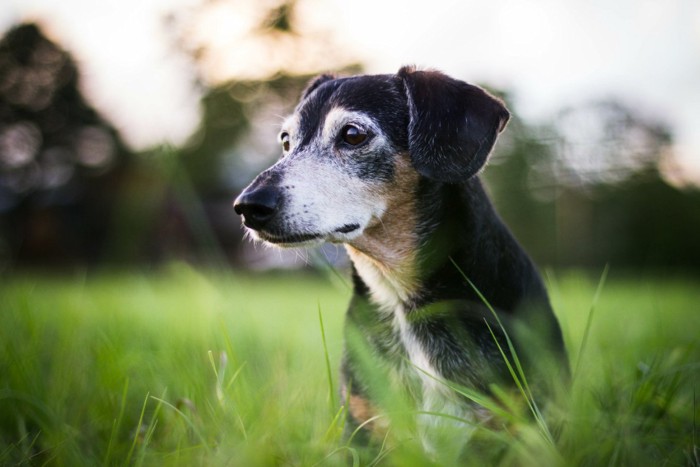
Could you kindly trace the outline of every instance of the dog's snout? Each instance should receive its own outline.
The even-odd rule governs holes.
[[[242,215],[244,224],[251,229],[258,230],[265,226],[268,221],[273,218],[277,210],[281,197],[280,191],[275,187],[265,186],[250,190],[246,190],[234,201],[234,209],[237,214]]]

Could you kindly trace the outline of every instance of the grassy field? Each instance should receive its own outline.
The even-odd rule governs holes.
[[[341,435],[344,417],[337,400],[337,368],[342,351],[341,327],[350,289],[339,281],[297,273],[292,275],[208,274],[180,264],[156,273],[4,277],[0,290],[0,465],[205,465],[346,465],[351,461],[382,465],[446,465],[454,459],[426,458],[410,427],[393,426],[380,448],[361,462],[354,447],[345,445]],[[575,374],[572,384],[559,384],[557,396],[542,402],[546,430],[517,401],[503,396],[500,429],[482,427],[468,445],[462,463],[478,465],[700,465],[700,282],[686,278],[621,276],[612,271],[602,288],[598,288],[599,278],[578,272],[547,274],[553,303],[562,323]]]

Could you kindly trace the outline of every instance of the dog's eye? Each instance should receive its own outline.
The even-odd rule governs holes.
[[[290,148],[290,138],[289,133],[285,132],[282,132],[279,138],[284,152],[288,152]]]
[[[366,132],[357,127],[353,125],[347,125],[342,128],[341,134],[342,140],[349,145],[356,146],[362,143],[366,140],[368,136]]]

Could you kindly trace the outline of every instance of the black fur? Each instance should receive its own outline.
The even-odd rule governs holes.
[[[509,115],[502,102],[476,87],[434,71],[418,71],[403,67],[397,75],[363,76],[337,79],[324,74],[309,84],[297,108],[301,146],[313,145],[330,110],[339,107],[369,114],[392,143],[391,153],[363,154],[347,165],[353,176],[374,181],[392,181],[396,154],[408,152],[420,179],[414,188],[417,222],[415,234],[418,240],[417,270],[419,287],[401,306],[409,327],[438,374],[452,382],[484,391],[493,383],[509,383],[508,373],[492,331],[502,348],[507,348],[505,339],[488,307],[493,307],[514,339],[519,352],[536,376],[549,369],[540,359],[544,354],[559,359],[563,354],[563,341],[543,284],[532,262],[496,214],[477,175],[485,163],[498,135],[506,125]],[[346,337],[348,343],[342,364],[342,380],[347,404],[352,405],[351,396],[381,404],[381,393],[394,369],[404,375],[406,390],[420,400],[420,376],[406,361],[408,356],[391,312],[383,310],[370,299],[373,284],[367,282],[353,269],[354,295],[347,314]],[[380,372],[367,371],[367,355],[379,363]],[[257,178],[238,200],[260,187]],[[350,431],[364,421],[353,418],[351,409],[349,424]],[[537,334],[535,345],[524,336]],[[271,175],[264,173],[258,178],[266,183]],[[387,232],[386,242],[392,243],[391,232]],[[533,345],[539,352],[529,352]],[[334,157],[325,153],[317,157]]]
[[[389,138],[397,144],[392,153],[372,153],[369,157],[355,158],[352,164],[347,165],[346,169],[359,178],[388,182],[393,178],[393,156],[395,152],[407,150],[407,128],[408,114],[405,102],[405,97],[399,82],[395,76],[381,75],[334,79],[328,75],[314,79],[304,92],[302,100],[296,110],[300,117],[301,147],[311,145],[320,133],[323,121],[330,110],[339,107],[352,111],[362,111],[372,116]],[[376,106],[379,101],[382,106]]]
[[[414,165],[419,172],[429,178],[446,182],[458,182],[472,177],[483,167],[499,132],[503,130],[509,118],[509,113],[501,102],[481,89],[434,71],[416,71],[411,68],[403,67],[398,74],[405,86],[410,116],[409,129],[409,144]]]
[[[416,336],[428,351],[432,362],[444,377],[454,382],[484,391],[493,383],[513,383],[490,331],[495,331],[502,348],[507,349],[507,344],[498,324],[479,294],[494,308],[511,334],[516,330],[515,323],[522,322],[535,328],[540,338],[539,346],[549,351],[555,360],[563,357],[563,341],[558,324],[552,313],[545,288],[532,262],[496,214],[478,178],[473,178],[458,184],[448,184],[424,178],[419,187],[421,239],[420,262],[421,291],[409,300],[407,314]],[[398,336],[391,331],[391,321],[370,302],[368,285],[355,272],[354,277],[355,297],[348,311],[349,325],[361,329],[377,356],[393,361],[406,357],[397,343]],[[358,379],[354,371],[352,349],[348,349],[347,360],[343,366],[348,382]],[[518,348],[519,356],[529,362],[531,371],[537,370],[538,363],[530,358],[528,349]],[[355,390],[360,393],[367,385],[363,383]]]

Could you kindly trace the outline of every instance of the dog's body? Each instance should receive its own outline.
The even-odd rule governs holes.
[[[372,426],[385,384],[404,386],[424,413],[438,412],[463,419],[473,419],[474,406],[449,388],[451,383],[486,392],[491,383],[506,382],[506,366],[496,341],[507,348],[501,332],[485,302],[492,306],[506,323],[522,322],[556,353],[562,350],[561,334],[548,303],[547,294],[535,267],[495,213],[477,175],[510,116],[502,103],[479,88],[435,72],[402,68],[397,75],[362,76],[337,79],[324,75],[311,82],[293,116],[284,124],[281,139],[285,155],[272,167],[259,175],[234,203],[255,238],[283,246],[299,246],[325,241],[344,243],[353,264],[354,296],[347,314],[346,350],[342,366],[342,390],[352,426]],[[382,370],[378,383],[376,371],[368,371],[369,360]],[[425,428],[441,417],[426,417]]]

